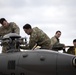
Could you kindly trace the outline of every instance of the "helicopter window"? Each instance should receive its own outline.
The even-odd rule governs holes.
[[[8,63],[8,69],[15,69],[15,60],[9,60]]]

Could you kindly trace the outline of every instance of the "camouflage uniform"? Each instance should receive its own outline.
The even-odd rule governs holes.
[[[51,38],[51,41],[52,49],[57,51],[63,49],[64,46],[65,45],[60,43],[58,38],[55,36]]]
[[[32,35],[31,33],[29,40],[30,38],[29,43],[29,49],[32,49],[35,45],[36,44],[38,45],[36,46],[41,46],[41,49],[51,49],[51,41],[49,37],[41,30],[37,27],[33,28],[33,30]],[[26,48],[26,47],[25,46],[25,48]]]
[[[51,45],[53,45],[57,43],[59,43],[59,39],[54,36],[54,37],[51,38]]]
[[[15,33],[20,34],[20,30],[18,26],[13,22],[10,22],[8,27],[6,28],[2,26],[0,28],[0,36],[2,36],[2,37],[7,34],[10,33]],[[5,48],[5,45],[2,49],[3,54],[5,51],[6,53],[6,49],[7,45]]]
[[[69,48],[66,53],[75,55],[75,47],[73,46]]]
[[[20,34],[20,30],[18,26],[13,22],[10,22],[8,27],[6,28],[2,26],[0,28],[0,35],[3,36],[9,33],[15,33]]]

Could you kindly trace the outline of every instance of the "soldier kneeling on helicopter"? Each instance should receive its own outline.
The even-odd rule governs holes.
[[[23,27],[24,32],[29,35],[30,35],[29,44],[27,46],[23,47],[20,48],[23,49],[33,49],[37,46],[40,46],[42,50],[43,49],[49,49],[50,51],[51,47],[51,41],[47,34],[37,27],[31,28],[33,27],[29,24],[25,24]]]

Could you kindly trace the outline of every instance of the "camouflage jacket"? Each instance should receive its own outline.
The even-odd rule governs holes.
[[[75,55],[75,47],[73,46],[69,48],[66,53]]]
[[[59,43],[59,38],[58,40],[55,36],[51,38],[51,45],[55,45],[55,44]]]
[[[33,28],[33,31],[31,35],[30,34],[29,43],[29,49],[32,49],[37,43],[37,46],[41,46],[41,49],[50,49],[51,47],[51,41],[49,37],[41,30],[37,27]],[[25,48],[27,48],[26,46]]]
[[[59,39],[54,36],[54,37],[51,38],[51,41],[52,49],[58,51],[58,50],[62,50],[64,46],[64,44],[61,44],[59,40]]]
[[[0,28],[0,35],[3,36],[6,34],[11,33],[15,33],[20,34],[20,30],[18,26],[13,22],[10,22],[8,27],[6,28],[2,26]]]

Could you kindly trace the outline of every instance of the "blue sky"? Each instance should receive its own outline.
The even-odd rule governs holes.
[[[55,33],[58,29],[59,30],[63,33],[62,34],[60,38],[60,42],[65,44],[66,45],[72,45],[72,40],[76,38],[76,24],[75,26],[76,22],[76,0],[0,0],[0,18],[4,17],[5,18],[9,21],[7,22],[15,22],[18,26],[19,24],[20,30],[20,35],[23,37],[27,36],[25,37],[29,38],[28,37],[24,32],[22,28],[24,24],[28,23],[32,25],[32,27],[36,27],[36,26],[43,30],[51,39],[52,35],[53,37]]]

